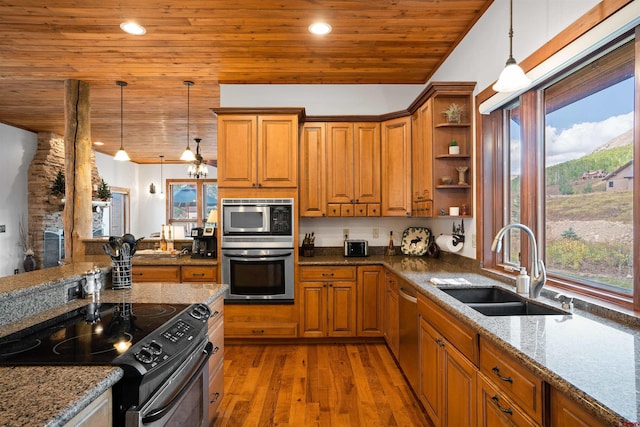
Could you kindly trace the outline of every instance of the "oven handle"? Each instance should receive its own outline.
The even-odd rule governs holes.
[[[143,415],[141,420],[143,424],[151,423],[163,417],[166,413],[170,411],[175,404],[182,398],[183,394],[187,392],[195,381],[199,379],[199,374],[208,362],[209,359],[212,354],[213,345],[209,341],[201,353],[205,355],[203,360],[195,371],[195,373],[174,397],[173,399],[164,406],[159,408],[150,410],[147,414]]]
[[[238,255],[237,253],[227,252],[223,252],[223,256],[245,259],[249,259],[272,258],[278,258],[290,256],[292,255],[292,252],[274,254],[262,255]]]

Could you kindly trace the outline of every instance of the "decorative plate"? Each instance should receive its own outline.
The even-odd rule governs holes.
[[[422,256],[426,254],[428,248],[431,235],[430,229],[425,227],[409,227],[404,231],[402,239],[401,248],[403,254],[414,256]]]

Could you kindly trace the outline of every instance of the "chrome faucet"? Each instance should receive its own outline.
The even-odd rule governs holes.
[[[517,228],[525,232],[529,239],[532,250],[532,255],[531,282],[529,290],[529,295],[531,298],[535,298],[539,297],[542,289],[546,281],[546,271],[543,260],[539,258],[537,244],[535,237],[531,229],[524,225],[519,223],[512,223],[503,227],[496,235],[491,246],[491,251],[496,253],[500,252],[502,245],[502,238],[507,231],[513,228]]]

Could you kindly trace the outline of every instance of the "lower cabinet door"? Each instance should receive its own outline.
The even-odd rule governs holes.
[[[477,423],[476,392],[477,388],[477,368],[450,343],[444,340],[443,365],[443,383],[444,419],[443,426],[475,427]]]
[[[479,427],[532,427],[539,425],[531,419],[516,405],[498,391],[498,390],[483,374],[478,373],[478,391],[477,398]]]
[[[217,416],[217,412],[224,394],[224,381],[223,360],[220,360],[216,363],[210,363],[209,368],[209,404],[208,409],[209,425],[212,426]]]

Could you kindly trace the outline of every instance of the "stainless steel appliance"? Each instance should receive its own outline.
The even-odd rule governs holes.
[[[400,313],[399,320],[399,362],[404,373],[415,392],[418,393],[419,377],[419,322],[416,293],[414,289],[404,286],[399,286],[399,309]]]
[[[294,296],[294,200],[290,198],[245,198],[241,199],[221,198],[222,215],[221,230],[221,273],[223,282],[229,285],[225,295],[225,302],[248,303],[293,303]]]
[[[211,226],[206,227],[195,227],[191,229],[191,236],[193,239],[191,258],[217,258],[217,243],[216,228]]]
[[[232,198],[223,198],[221,202],[222,210],[222,220],[221,224],[222,232],[222,248],[293,248],[294,211],[292,198],[246,198],[242,199]]]
[[[344,257],[364,257],[368,256],[368,241],[364,240],[344,240]]]
[[[293,302],[294,296],[294,283],[293,279],[294,263],[294,252],[292,247],[288,249],[222,249],[221,263],[222,273],[222,281],[230,286],[224,297],[227,302]]]
[[[118,365],[124,370],[124,376],[113,388],[113,417],[115,426],[168,426],[173,425],[206,426],[208,421],[208,360],[213,348],[207,337],[207,323],[211,311],[204,305],[130,304],[92,303],[19,332],[0,338],[0,365]]]

